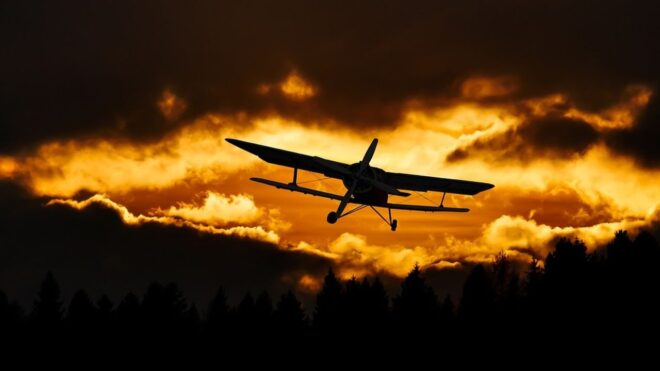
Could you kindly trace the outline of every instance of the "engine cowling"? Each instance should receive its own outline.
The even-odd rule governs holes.
[[[387,203],[388,195],[387,193],[374,187],[371,183],[366,180],[358,180],[358,183],[355,188],[353,196],[357,201],[369,204],[382,204]],[[385,172],[381,169],[369,166],[360,174],[365,178],[381,181],[384,177]],[[348,189],[350,188],[355,178],[348,176],[342,179],[343,185]],[[359,171],[360,165],[359,162],[348,166],[351,173],[355,174]]]

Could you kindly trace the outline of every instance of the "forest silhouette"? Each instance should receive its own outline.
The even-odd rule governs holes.
[[[292,290],[274,299],[266,290],[256,295],[249,292],[236,304],[229,303],[223,287],[219,287],[208,307],[201,310],[189,302],[177,284],[152,282],[141,297],[129,292],[115,304],[106,294],[94,300],[83,290],[76,291],[67,305],[63,302],[55,275],[46,273],[31,310],[27,311],[0,291],[0,329],[6,338],[22,341],[63,338],[81,341],[166,342],[184,342],[188,344],[242,343],[265,344],[282,339],[330,339],[358,337],[363,340],[386,342],[392,339],[410,339],[420,334],[439,334],[437,342],[473,341],[485,334],[499,338],[533,339],[541,329],[544,337],[551,335],[567,337],[573,341],[615,334],[651,331],[657,328],[658,320],[660,276],[656,270],[660,255],[660,247],[652,234],[642,231],[632,240],[626,231],[618,231],[608,245],[589,254],[582,240],[563,238],[558,240],[543,262],[535,260],[522,271],[502,252],[489,264],[474,266],[464,283],[461,298],[454,298],[437,292],[427,283],[420,267],[416,265],[401,283],[399,292],[390,298],[379,277],[341,281],[331,269],[325,277],[314,307],[305,310]]]

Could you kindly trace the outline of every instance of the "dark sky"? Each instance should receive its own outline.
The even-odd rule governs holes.
[[[458,95],[459,82],[472,75],[510,76],[520,82],[521,88],[508,100],[559,92],[567,94],[583,110],[598,110],[616,102],[630,83],[656,87],[659,78],[658,5],[649,1],[564,1],[542,2],[516,1],[422,1],[413,3],[397,1],[326,2],[290,1],[269,2],[179,1],[136,2],[132,1],[66,2],[24,1],[3,3],[0,41],[5,51],[0,66],[5,73],[0,92],[0,152],[11,153],[53,138],[69,138],[101,133],[139,139],[152,139],[177,126],[166,123],[152,104],[166,87],[187,98],[186,117],[191,118],[206,112],[274,112],[297,118],[326,118],[351,127],[395,125],[406,102],[413,99],[426,104],[448,103]],[[273,93],[263,97],[253,93],[258,84],[280,81],[293,68],[321,89],[314,101],[302,108]],[[658,135],[657,125],[645,122],[630,132],[612,133],[607,139],[614,149],[640,157],[648,164],[657,165],[656,145],[636,139]],[[657,121],[657,107],[646,121]]]

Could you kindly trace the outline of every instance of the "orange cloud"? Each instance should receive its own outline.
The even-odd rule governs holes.
[[[319,292],[322,286],[322,278],[313,276],[308,274],[303,274],[298,280],[298,287],[304,291],[310,293],[315,293]]]
[[[632,127],[635,119],[639,113],[648,103],[652,94],[652,90],[644,86],[634,85],[627,88],[625,94],[625,100],[599,113],[584,112],[573,106],[563,115],[568,118],[573,118],[582,120],[590,124],[595,128],[600,130],[615,129],[624,129]]]
[[[16,160],[10,157],[4,157],[0,156],[0,179],[5,178],[9,178],[15,175],[18,171],[18,164]]]
[[[529,252],[539,257],[544,257],[551,251],[553,242],[560,237],[579,238],[584,241],[588,249],[592,250],[609,242],[617,230],[627,230],[635,234],[639,229],[647,227],[652,223],[658,220],[660,214],[656,212],[646,218],[629,218],[616,221],[600,223],[589,226],[579,227],[555,227],[538,223],[534,220],[520,216],[503,215],[484,227],[482,234],[478,239],[469,242],[447,239],[447,257],[463,258],[467,260],[480,262],[491,261],[497,252],[503,250],[514,256]],[[472,251],[479,251],[478,255],[467,256],[460,250],[465,250]]]
[[[310,244],[302,241],[295,249],[304,251],[333,259],[338,263],[339,275],[346,279],[352,276],[362,276],[376,272],[383,271],[400,276],[405,276],[416,263],[423,264],[436,259],[431,248],[419,246],[409,247],[397,244],[383,246],[369,244],[366,236],[346,232],[326,245]]]
[[[173,121],[179,118],[182,113],[184,112],[188,105],[184,101],[169,90],[165,90],[157,104],[163,116],[168,120]]]
[[[297,100],[304,100],[313,97],[316,93],[316,88],[308,82],[301,77],[298,73],[294,71],[288,75],[286,79],[279,84],[280,91],[286,96],[292,99]],[[263,91],[263,88],[260,88],[260,91]]]
[[[545,116],[549,114],[553,114],[568,118],[581,120],[591,125],[595,129],[600,131],[612,129],[623,129],[632,127],[636,118],[640,112],[648,103],[653,93],[649,87],[641,85],[631,85],[626,88],[623,94],[623,99],[619,102],[599,112],[590,112],[582,110],[572,104],[566,95],[560,94],[552,94],[541,98],[526,100],[523,105],[529,109],[533,116]]]
[[[401,277],[405,276],[416,263],[424,267],[453,268],[459,266],[463,263],[491,263],[502,250],[512,259],[530,262],[533,257],[544,258],[552,249],[553,244],[559,237],[579,238],[584,241],[588,249],[592,250],[609,242],[617,230],[627,230],[633,233],[659,220],[660,212],[656,212],[646,219],[627,219],[581,227],[554,227],[519,216],[504,215],[482,227],[481,235],[475,239],[468,240],[455,238],[451,235],[445,235],[444,240],[436,245],[418,246],[406,246],[399,244],[370,244],[366,236],[349,233],[344,233],[330,243],[323,245],[300,242],[294,250],[302,251],[332,259],[336,262],[339,268],[339,275],[345,278],[368,275],[382,271]]]
[[[113,201],[105,195],[98,194],[82,201],[67,199],[54,199],[49,201],[47,205],[65,205],[80,210],[88,207],[93,204],[99,204],[116,211],[124,223],[130,225],[140,225],[146,223],[158,223],[168,225],[183,226],[193,228],[206,233],[228,235],[255,239],[273,243],[278,243],[280,238],[274,231],[267,230],[260,226],[251,227],[241,226],[237,226],[229,228],[219,228],[184,219],[167,216],[148,216],[140,214],[136,215],[130,212],[128,208]]]
[[[226,195],[208,191],[201,205],[197,205],[189,203],[181,203],[164,210],[159,209],[155,212],[160,215],[182,218],[194,222],[217,226],[224,226],[231,223],[248,224],[254,224],[265,220],[269,228],[275,230],[285,229],[290,225],[279,218],[279,211],[275,209],[268,210],[264,208],[257,207],[252,196],[244,194],[226,196]]]
[[[156,143],[142,145],[124,141],[114,141],[99,139],[80,141],[52,142],[41,146],[34,154],[22,159],[16,159],[27,178],[28,185],[39,195],[70,196],[82,189],[105,193],[117,193],[126,192],[136,189],[160,189],[169,187],[186,179],[216,180],[222,177],[224,173],[235,171],[256,161],[227,149],[231,146],[224,142],[222,134],[218,132],[225,121],[210,115]]]
[[[225,225],[229,222],[248,223],[254,222],[262,216],[263,212],[256,206],[252,197],[248,195],[233,195],[227,196],[213,192],[208,192],[201,206],[197,206],[193,204],[181,203],[177,206],[173,206],[166,210],[161,210],[159,213],[170,216],[181,217],[192,221],[215,225]]]
[[[461,93],[463,97],[471,99],[479,99],[504,96],[508,95],[514,92],[518,89],[518,84],[514,78],[505,76],[499,77],[471,77],[464,81],[461,86]]]

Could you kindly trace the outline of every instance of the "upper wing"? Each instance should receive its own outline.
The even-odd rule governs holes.
[[[284,150],[267,146],[252,143],[226,137],[226,141],[244,150],[256,155],[266,162],[299,169],[323,174],[328,177],[341,179],[343,174],[339,171],[349,172],[349,167],[347,164]]]
[[[454,179],[442,178],[400,173],[393,173],[387,172],[385,176],[384,182],[398,189],[418,191],[434,191],[465,195],[474,195],[480,192],[493,188],[494,184]]]
[[[270,163],[323,174],[328,177],[340,179],[349,172],[349,165],[343,163],[266,146],[229,138],[226,138],[228,142],[259,157],[263,160]],[[473,195],[492,188],[493,184],[461,180],[407,174],[386,172],[383,182],[395,188],[418,191],[434,191],[468,195]]]

